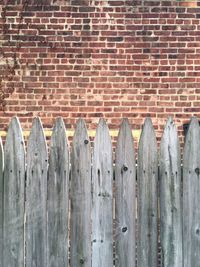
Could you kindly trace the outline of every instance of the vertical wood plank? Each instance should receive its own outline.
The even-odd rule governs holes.
[[[2,140],[0,136],[0,267],[3,267],[3,190],[3,178],[4,160],[4,153],[3,149]]]
[[[32,128],[28,141],[27,152],[27,172],[26,195],[26,237],[26,258],[26,266],[31,267],[39,266],[43,267],[47,266],[47,260],[46,262],[47,254],[46,229],[47,225],[46,210],[47,188],[47,164],[48,164],[46,143],[42,126],[41,122],[39,118],[34,118]]]
[[[127,118],[122,121],[119,133],[117,143],[116,154],[115,177],[115,208],[116,212],[115,216],[116,222],[116,235],[115,242],[116,249],[115,266],[118,267],[124,266],[129,267],[135,267],[135,249],[136,233],[135,229],[136,211],[136,189],[135,185],[136,177],[135,161],[134,146],[132,134]]]
[[[91,152],[90,143],[86,127],[84,120],[80,119],[79,118],[73,140],[71,160],[71,222],[70,227],[71,249],[71,266],[74,267],[84,266],[91,267]]]
[[[181,185],[181,170],[180,147],[176,127],[171,118],[169,118],[166,125],[161,141],[160,150],[160,212],[161,222],[160,226],[161,246],[162,266],[165,267],[183,267],[182,242],[182,208]]]
[[[48,225],[47,238],[48,242],[47,261],[47,267],[58,267],[62,266],[67,267],[68,265],[68,196],[69,184],[68,186],[69,178],[69,154],[66,133],[65,126],[62,118],[58,118],[55,123],[52,134],[50,147],[49,168],[47,190],[47,203]]]
[[[194,117],[191,120],[187,135],[184,149],[183,164],[183,247],[184,263],[184,267],[200,267],[200,210],[199,206],[200,200],[200,131],[198,119]]]
[[[138,251],[138,266],[143,267],[153,267],[157,266],[157,201],[157,192],[158,172],[157,149],[156,137],[155,134],[151,119],[150,118],[146,118],[143,128],[139,144],[138,161]]]
[[[6,138],[5,149],[4,187],[4,196],[3,203],[4,201],[3,226],[3,266],[24,266],[24,199],[25,177],[25,155],[24,142],[21,127],[18,119],[15,117],[11,120]]]
[[[113,266],[113,231],[112,204],[113,200],[112,191],[113,169],[112,164],[112,149],[111,140],[108,128],[105,121],[101,119],[98,125],[94,142],[93,164],[92,175],[92,266],[95,267],[109,266],[107,267]]]

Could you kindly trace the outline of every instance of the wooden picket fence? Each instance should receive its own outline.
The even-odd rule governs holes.
[[[64,124],[61,118],[57,119],[53,130],[48,152],[41,121],[38,117],[34,119],[31,132],[28,141],[26,154],[21,126],[17,118],[13,118],[9,126],[4,148],[0,141],[0,267],[19,267],[23,266],[32,267],[112,267],[154,267],[158,266],[158,246],[161,246],[161,267],[200,267],[200,130],[197,118],[192,118],[187,135],[183,155],[183,169],[181,165],[181,154],[177,131],[172,119],[168,119],[162,138],[158,154],[155,132],[150,118],[146,118],[139,143],[137,165],[136,163],[132,133],[127,118],[123,120],[120,128],[114,162],[111,138],[105,121],[101,119],[97,128],[94,146],[91,153],[91,146],[84,120],[80,119],[77,124],[70,153]]]

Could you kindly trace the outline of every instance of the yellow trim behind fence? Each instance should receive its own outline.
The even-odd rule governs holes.
[[[141,130],[132,130],[133,137],[137,140],[139,140],[140,134],[141,134]],[[110,131],[110,136],[112,137],[116,137],[118,136],[118,132],[120,131],[116,130],[110,130],[109,133]],[[44,133],[46,137],[50,137],[52,133],[52,130],[44,130]],[[88,130],[88,132],[89,136],[94,137],[96,133],[96,130]],[[67,130],[66,133],[68,137],[69,135],[69,137],[74,135],[74,130]],[[28,137],[30,134],[30,130],[24,130],[23,132],[23,136],[26,137]],[[7,133],[6,131],[0,131],[0,135],[1,137],[5,137]]]

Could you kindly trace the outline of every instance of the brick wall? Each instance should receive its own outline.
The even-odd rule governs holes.
[[[200,7],[187,7],[181,6],[179,1],[171,1],[129,0],[125,1],[105,0],[101,1],[91,0],[34,0],[30,1],[6,0],[1,2],[0,10],[1,16],[0,24],[2,33],[0,37],[1,46],[0,51],[0,98],[1,102],[0,121],[1,129],[5,128],[11,116],[18,115],[25,129],[29,129],[33,116],[40,115],[45,127],[52,127],[55,116],[64,116],[67,127],[72,128],[78,117],[86,118],[89,128],[94,128],[99,117],[106,117],[110,128],[118,128],[122,117],[128,117],[135,129],[140,128],[145,116],[151,116],[157,131],[158,137],[166,119],[171,114],[182,132],[182,124],[187,121],[191,115],[200,116]]]

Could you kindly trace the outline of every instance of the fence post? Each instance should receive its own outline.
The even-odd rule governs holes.
[[[135,257],[136,231],[135,227],[136,213],[136,186],[135,188],[136,174],[135,161],[134,146],[132,134],[127,118],[122,121],[119,133],[117,143],[116,154],[115,177],[115,212],[116,210],[115,219],[116,224],[115,235],[115,242],[116,249],[115,266],[118,267],[124,266],[129,267],[134,267],[136,259]]]
[[[25,155],[24,142],[21,127],[18,120],[15,116],[11,121],[9,127],[6,139],[4,157],[5,155],[4,180],[4,194],[3,201],[4,205],[3,212],[3,266],[24,266],[24,199],[25,177]]]
[[[47,188],[47,212],[48,216],[47,235],[47,267],[53,267],[68,266],[68,215],[69,183],[69,154],[66,133],[65,126],[62,118],[58,118],[55,123],[52,134],[51,139],[50,147],[49,166]]]
[[[193,117],[191,120],[189,128],[187,133],[185,145],[184,149],[183,162],[183,247],[184,263],[184,267],[199,267],[200,261],[200,211],[199,207],[200,199],[200,132],[199,123],[197,118]]]
[[[161,141],[160,150],[160,217],[161,218],[160,225],[161,253],[162,266],[165,267],[183,267],[182,240],[182,208],[181,185],[181,170],[180,147],[176,127],[171,118],[169,118],[166,125]]]
[[[151,119],[147,118],[145,121],[139,143],[138,162],[138,251],[138,267],[153,267],[157,266],[157,219],[158,221],[157,212],[157,202],[158,170],[157,151],[157,147],[156,138],[154,130]]]

